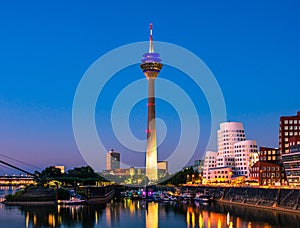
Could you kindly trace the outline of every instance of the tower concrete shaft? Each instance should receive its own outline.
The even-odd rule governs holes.
[[[150,182],[154,182],[158,180],[157,167],[157,152],[156,133],[155,98],[155,89],[154,84],[155,80],[159,73],[163,65],[160,63],[161,59],[159,54],[154,52],[152,40],[152,24],[150,24],[150,39],[149,52],[144,54],[142,61],[143,62],[140,66],[148,81],[148,110],[147,133],[146,157],[146,176]]]
[[[146,175],[148,179],[154,181],[158,179],[157,172],[157,153],[156,134],[156,130],[155,109],[155,104],[154,85],[155,77],[148,78],[148,112],[147,131],[147,135],[146,156]]]
[[[158,75],[159,71],[158,70],[152,71],[153,68],[158,66],[159,66],[161,70],[162,64],[152,63],[154,64],[144,63],[146,64],[141,64],[141,69],[145,69],[144,73],[147,78],[148,82],[148,109],[147,130],[147,134],[146,157],[146,175],[150,181],[154,182],[154,181],[158,180],[157,169],[157,154],[156,131],[156,122],[155,117],[156,119],[155,110],[155,80]]]

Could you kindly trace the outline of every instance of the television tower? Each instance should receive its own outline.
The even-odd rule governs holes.
[[[157,169],[157,155],[156,132],[155,108],[154,82],[160,71],[163,65],[161,63],[160,55],[154,52],[153,46],[152,31],[152,23],[150,23],[150,37],[149,52],[144,54],[143,53],[142,63],[140,66],[148,81],[148,113],[147,132],[146,159],[146,176],[150,182],[154,182],[158,180]]]

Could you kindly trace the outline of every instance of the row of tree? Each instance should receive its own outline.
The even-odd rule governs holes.
[[[56,181],[60,183],[60,185],[65,186],[71,186],[78,183],[82,185],[93,185],[97,182],[102,181],[106,181],[103,177],[96,173],[90,166],[82,167],[76,167],[64,173],[61,172],[61,169],[57,168],[53,166],[51,166],[46,168],[41,172],[35,171],[35,178],[34,178],[37,183],[44,186],[49,184],[54,181]]]
[[[61,169],[51,166],[46,168],[41,172],[35,171],[35,181],[39,184],[45,186],[51,184],[54,180],[62,186],[73,186],[74,184],[87,185],[94,185],[98,182],[107,181],[106,179],[94,171],[90,166],[82,167],[76,167],[73,169],[69,170],[65,173],[61,173]],[[191,168],[186,168],[173,175],[167,175],[164,180],[161,184],[168,185],[174,185],[178,186],[179,185],[194,181],[191,177],[199,178],[199,174]],[[128,176],[123,177],[113,176],[107,175],[109,180],[113,180],[117,183],[123,182],[128,178],[133,178]],[[136,179],[141,179],[143,183],[147,181],[143,180],[147,177],[140,177]]]

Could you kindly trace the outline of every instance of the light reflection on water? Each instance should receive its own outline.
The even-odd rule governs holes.
[[[133,201],[125,198],[122,202],[111,203],[104,205],[53,206],[20,206],[16,207],[0,205],[0,225],[4,227],[122,227],[132,227],[136,228],[140,227],[151,228],[166,227],[203,228],[244,227],[249,228],[300,227],[300,216],[295,214],[289,214],[267,211],[263,211],[252,209],[219,204],[205,205],[189,203],[159,203],[140,201]]]
[[[15,186],[0,186],[0,202],[3,202],[5,199],[5,195],[10,194],[14,194],[19,188]]]

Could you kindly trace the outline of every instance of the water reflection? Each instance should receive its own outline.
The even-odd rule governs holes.
[[[146,204],[146,219],[145,217],[146,223],[146,228],[158,228],[158,203],[150,203]]]
[[[19,191],[19,188],[15,186],[0,186],[0,202],[3,202],[5,199],[5,195],[10,194],[14,194],[18,189]]]
[[[42,227],[46,226],[53,227],[58,227],[62,225],[69,227],[74,227],[79,224],[82,224],[82,227],[93,227],[98,224],[100,218],[105,210],[106,205],[94,205],[84,206],[80,205],[76,206],[75,205],[71,206],[57,206],[53,205],[49,206],[43,206],[39,205],[37,206],[24,206],[18,207],[21,211],[25,218],[25,227]]]
[[[189,203],[173,203],[175,202],[160,203],[141,201],[133,201],[129,199],[125,199],[120,202],[114,202],[104,205],[56,206],[58,205],[48,206],[27,206],[11,207],[0,205],[0,224],[5,227],[16,222],[16,218],[20,217],[23,224],[21,227],[122,227],[139,227],[152,228],[165,227],[204,228],[217,228],[239,227],[258,228],[262,227],[266,228],[287,227],[300,227],[300,216],[296,214],[287,214],[269,211],[264,211],[248,208],[217,204],[208,205]],[[6,216],[11,213],[11,217]]]

